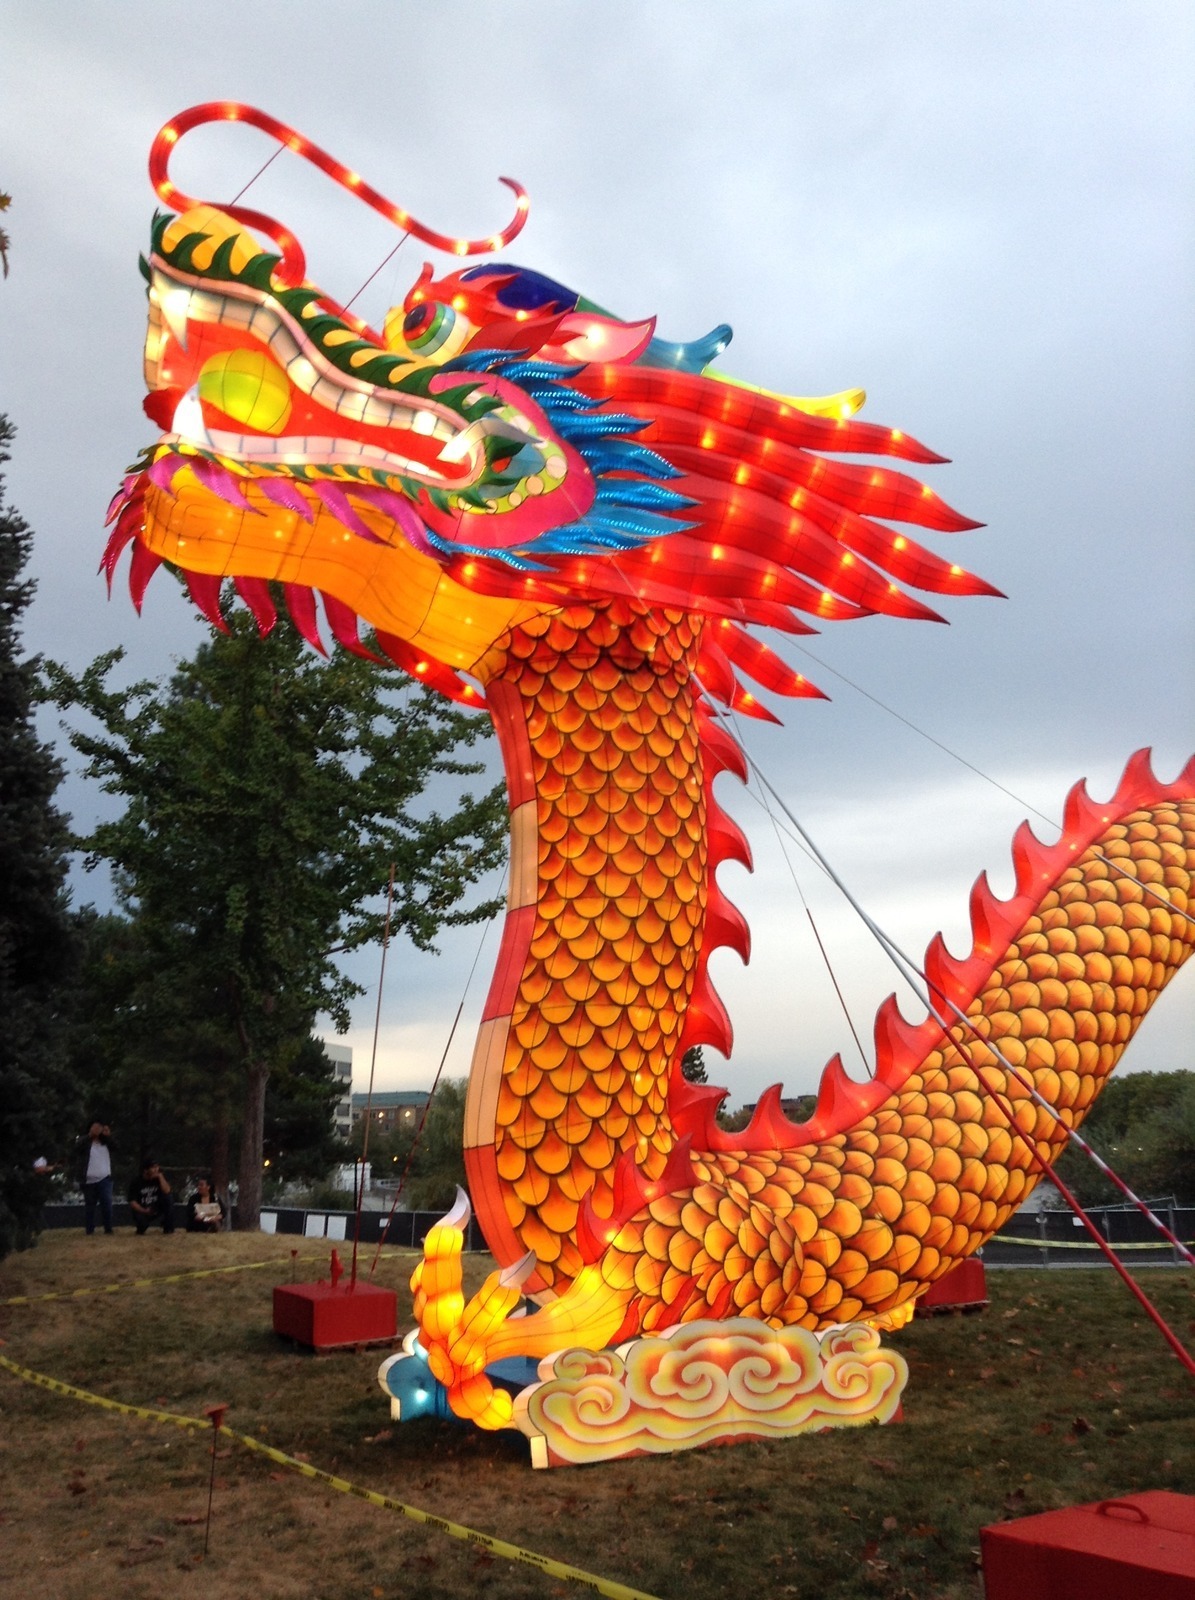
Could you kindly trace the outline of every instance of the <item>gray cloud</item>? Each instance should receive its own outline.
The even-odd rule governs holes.
[[[1191,753],[1195,689],[1192,544],[1192,17],[1169,4],[851,4],[490,4],[145,4],[96,7],[62,1],[8,19],[0,110],[14,264],[1,293],[4,405],[20,428],[9,491],[39,533],[38,592],[27,643],[78,664],[125,640],[133,675],[160,674],[200,636],[173,587],[159,579],[138,622],[121,594],[107,606],[95,576],[104,507],[123,465],[150,434],[139,407],[143,303],[136,265],[154,203],[143,174],[148,141],[167,116],[198,99],[242,97],[296,124],[436,226],[484,229],[505,211],[497,174],[514,173],[532,191],[532,220],[511,254],[630,316],[657,312],[666,335],[688,337],[725,318],[738,329],[726,366],[742,378],[802,394],[866,385],[869,416],[913,432],[955,459],[932,478],[946,498],[989,524],[985,531],[938,541],[1010,595],[949,606],[950,629],[875,621],[830,629],[813,650],[1050,815],[1080,773],[1106,794],[1133,748],[1152,743],[1166,777]],[[788,707],[783,730],[751,730],[756,756],[854,885],[918,954],[940,923],[960,942],[968,887],[981,866],[1002,869],[1020,810],[817,667],[801,661],[835,703]],[[782,1076],[802,1090],[848,1036],[800,926],[804,915],[761,817],[732,800],[758,845],[759,872],[732,887],[753,923],[757,958],[746,975],[716,958],[740,1040],[729,1074],[737,1099]],[[253,201],[297,227],[317,280],[348,296],[393,245],[382,222],[284,158],[254,187]],[[437,1057],[478,937],[472,930],[445,941],[443,957],[397,960],[381,1082],[421,1082]],[[272,149],[260,134],[223,129],[197,134],[179,154],[178,182],[230,198]],[[893,980],[841,910],[819,897],[833,956],[863,1025]],[[1129,1059],[1136,1066],[1188,1065],[1194,999],[1189,974],[1151,1020]],[[417,272],[423,249],[408,244],[361,302],[375,318]],[[68,801],[85,822],[98,799],[74,783]],[[351,1039],[367,1054],[369,1002]]]

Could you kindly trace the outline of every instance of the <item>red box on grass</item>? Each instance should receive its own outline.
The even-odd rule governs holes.
[[[1195,1497],[1164,1491],[1151,1491],[1133,1496],[1054,1511],[981,1529],[981,1543],[986,1600],[1156,1600],[1195,1600]]]
[[[276,1333],[318,1350],[322,1350],[392,1340],[397,1337],[397,1296],[394,1290],[359,1282],[355,1285],[323,1282],[276,1286],[273,1291],[273,1328]]]
[[[916,1308],[917,1313],[957,1309],[976,1309],[988,1304],[989,1298],[986,1287],[986,1277],[983,1263],[973,1257],[962,1260],[949,1272],[931,1284],[925,1295],[918,1300]]]

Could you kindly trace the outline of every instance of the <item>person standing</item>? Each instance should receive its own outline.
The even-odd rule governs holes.
[[[94,1233],[96,1209],[100,1211],[104,1234],[113,1234],[113,1184],[110,1147],[111,1127],[94,1120],[89,1128],[83,1172],[83,1184],[85,1215],[85,1231],[88,1236]]]
[[[143,1235],[155,1220],[161,1220],[163,1233],[170,1234],[174,1232],[173,1201],[170,1184],[162,1173],[159,1164],[151,1157],[146,1157],[142,1164],[141,1175],[130,1183],[127,1196],[138,1236]]]

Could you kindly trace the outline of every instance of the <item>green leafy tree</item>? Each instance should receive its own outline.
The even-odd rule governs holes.
[[[1179,1071],[1164,1073],[1138,1072],[1110,1079],[1080,1130],[1083,1136],[1129,1186],[1139,1194],[1153,1196],[1173,1195],[1181,1204],[1195,1203],[1195,1072]],[[1123,1196],[1082,1153],[1071,1145],[1056,1164],[1060,1175],[1084,1205],[1122,1202]]]
[[[53,802],[62,772],[50,749],[39,740],[34,724],[39,662],[21,655],[20,623],[34,593],[34,584],[22,575],[30,557],[33,534],[26,523],[5,501],[0,477],[0,881],[4,886],[0,905],[0,1256],[33,1243],[48,1183],[32,1169],[37,1156],[65,1157],[68,1133],[78,1113],[67,1063],[66,1027],[76,949],[65,890],[69,829]],[[0,416],[0,462],[8,460],[13,428]]]
[[[260,1211],[266,1093],[270,1075],[288,1070],[321,1010],[344,1028],[356,987],[338,967],[336,956],[378,936],[389,862],[396,864],[393,928],[429,950],[439,928],[491,915],[494,905],[465,906],[467,887],[503,857],[506,811],[501,791],[457,795],[444,815],[428,802],[429,782],[477,774],[481,768],[452,754],[487,733],[488,727],[393,670],[344,654],[321,663],[289,628],[262,636],[240,612],[163,686],[143,681],[123,690],[109,682],[123,652],[109,652],[77,678],[59,666],[46,668],[56,701],[90,714],[101,731],[75,727],[70,739],[105,792],[123,801],[123,812],[81,841],[89,865],[110,862],[120,909],[135,921],[154,968],[159,1008],[175,990],[193,999],[232,1036],[242,1093],[238,1205],[242,1226],[256,1226]]]

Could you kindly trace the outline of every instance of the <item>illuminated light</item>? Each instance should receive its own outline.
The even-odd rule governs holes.
[[[700,443],[701,448],[706,449],[711,449],[715,447],[716,443],[716,435],[712,429],[707,429],[703,434]]]
[[[352,188],[358,188],[362,182],[360,175],[354,171],[347,171],[344,175],[343,182]]]
[[[223,113],[224,117],[228,120],[239,120],[241,113],[241,107],[236,103],[227,103],[224,108]]]
[[[904,436],[901,430],[893,429],[890,433],[891,440],[895,442],[902,440]]]
[[[750,474],[748,467],[744,464],[738,467],[735,474],[735,483],[741,486],[745,485],[749,482]]]
[[[161,137],[164,142],[170,144],[177,142],[179,136],[177,128],[173,125],[168,125],[162,129]]]
[[[524,309],[518,309],[515,314],[517,321],[524,321],[528,320],[530,313]]]
[[[956,565],[952,565],[950,569],[951,576],[958,577],[962,575],[962,570],[960,566]]]
[[[467,299],[463,294],[455,295],[451,303],[454,310],[461,312],[465,311],[467,306]]]
[[[902,551],[907,548],[907,539],[903,536],[897,536],[892,543],[895,550]]]
[[[529,199],[524,195],[520,195],[517,201],[516,209],[520,212],[527,212],[529,205]]]
[[[844,552],[841,558],[841,566],[849,566],[853,565],[854,559],[853,555],[849,552]]]
[[[470,562],[465,565],[463,572],[464,577],[473,577],[476,572],[476,563]]]
[[[921,496],[924,498],[932,498],[933,492],[929,485],[921,485]]]
[[[590,343],[599,346],[606,342],[606,332],[598,325],[593,325],[587,331],[587,338]]]
[[[428,662],[424,660],[417,663],[415,669],[418,674],[425,674],[428,669]]]
[[[790,500],[790,506],[795,509],[799,508],[803,504],[804,496],[804,490],[800,489],[795,491]]]
[[[714,545],[711,554],[713,560],[717,561],[722,559],[724,553],[723,548],[719,545]]]
[[[453,242],[452,249],[453,253],[464,256],[469,253],[467,240],[458,240]]]

